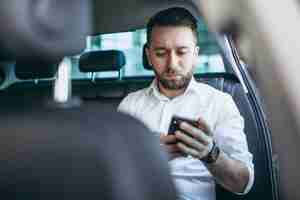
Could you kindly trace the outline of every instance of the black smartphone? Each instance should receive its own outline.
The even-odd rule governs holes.
[[[180,122],[186,122],[196,127],[197,127],[198,122],[196,121],[198,120],[194,120],[190,119],[177,116],[173,116],[171,120],[168,132],[168,134],[175,134],[176,129],[177,130],[179,130],[184,131],[182,130],[181,130],[179,126]]]

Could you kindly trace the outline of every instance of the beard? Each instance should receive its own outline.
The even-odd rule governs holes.
[[[193,74],[194,73],[190,72],[185,75],[178,73],[173,73],[171,74],[177,77],[172,79],[168,78],[169,75],[170,77],[170,72],[166,71],[161,74],[156,73],[156,76],[158,81],[165,89],[172,90],[177,90],[186,89],[188,86],[192,78]]]

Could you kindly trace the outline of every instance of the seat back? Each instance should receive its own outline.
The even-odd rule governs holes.
[[[91,102],[75,108],[61,109],[50,107],[41,98],[37,98],[30,102],[19,102],[23,99],[12,99],[4,97],[0,101],[1,114],[0,139],[1,146],[0,187],[1,195],[7,199],[27,199],[36,200],[41,199],[46,200],[55,199],[59,200],[100,199],[115,200],[119,199],[128,200],[172,200],[176,198],[176,192],[168,172],[167,159],[166,155],[162,154],[157,141],[142,124],[131,118],[102,105],[101,102]]]
[[[176,198],[176,191],[169,174],[166,155],[161,150],[156,138],[152,136],[143,124],[128,116],[116,112],[115,108],[107,106],[100,101],[86,102],[76,107],[55,107],[48,100],[48,95],[51,91],[48,84],[44,87],[29,81],[27,86],[23,83],[8,88],[1,94],[0,103],[0,118],[1,122],[0,129],[1,160],[0,171],[0,187],[1,195],[7,199],[27,199],[36,200],[41,199],[46,200],[55,199],[59,200],[100,199],[115,200],[119,199],[128,200],[172,200]]]
[[[209,75],[201,80],[205,82],[214,87],[231,95],[244,119],[245,125],[244,130],[247,138],[248,146],[250,151],[253,155],[254,168],[255,174],[255,178],[253,186],[250,192],[246,195],[236,195],[232,193],[227,191],[218,185],[217,188],[217,199],[227,200],[233,200],[238,199],[242,200],[265,199],[273,199],[272,184],[272,174],[271,161],[269,157],[269,150],[266,144],[266,137],[262,128],[261,123],[257,120],[256,116],[256,112],[254,107],[251,103],[248,95],[244,91],[241,85],[236,77],[232,75],[225,75],[220,74],[213,78]]]

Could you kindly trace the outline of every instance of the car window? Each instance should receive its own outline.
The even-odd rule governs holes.
[[[134,31],[117,33],[105,34],[94,36],[88,36],[86,40],[86,47],[83,53],[85,52],[97,50],[112,50],[110,49],[120,50],[124,52],[126,57],[126,64],[123,68],[121,72],[122,77],[154,76],[153,70],[148,70],[143,67],[142,60],[143,46],[146,42],[146,29],[139,29]],[[196,74],[202,73],[221,72],[225,72],[224,66],[220,52],[221,51],[215,39],[214,35],[208,32],[207,28],[205,24],[199,21],[198,26],[198,38],[200,49],[199,61],[195,71]],[[90,73],[81,73],[78,68],[78,60],[81,55],[76,55],[78,56],[71,57],[72,63],[72,79],[80,79],[91,78],[91,76],[99,78],[103,78],[118,77],[118,72],[101,72],[92,74]]]
[[[146,29],[139,29],[131,31],[116,33],[104,34],[93,36],[88,36],[86,39],[86,46],[84,50],[81,54],[67,57],[61,62],[67,62],[66,64],[71,66],[71,78],[74,80],[80,79],[107,78],[119,78],[119,72],[109,72],[87,73],[80,72],[78,65],[80,55],[86,52],[98,50],[111,50],[111,49],[123,51],[126,57],[126,64],[122,69],[120,73],[121,77],[137,77],[154,76],[154,72],[152,70],[148,70],[143,67],[142,60],[142,53],[143,46],[146,42]],[[198,44],[200,47],[199,61],[195,70],[195,74],[207,73],[226,72],[225,69],[221,54],[221,49],[217,43],[214,35],[208,31],[207,26],[202,21],[198,21]],[[51,81],[54,79],[25,80],[21,80],[16,77],[13,71],[9,71],[8,76],[0,87],[0,90],[4,89],[17,82],[47,81]],[[13,66],[16,63],[12,63]]]

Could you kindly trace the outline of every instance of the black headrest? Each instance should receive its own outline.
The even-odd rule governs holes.
[[[17,78],[22,79],[34,79],[51,78],[55,76],[58,68],[58,62],[52,63],[47,62],[39,60],[17,60],[15,66],[15,74]]]
[[[5,76],[5,71],[4,73],[3,69],[0,68],[0,85],[4,82],[6,77]]]
[[[125,55],[122,51],[116,50],[106,50],[104,51],[101,50],[97,51],[93,51],[85,53],[80,57],[79,63],[79,67],[80,71],[85,72],[91,72],[110,71],[118,71],[126,64],[126,60]]]
[[[4,26],[0,30],[0,60],[5,61],[13,59],[14,60],[18,57],[23,56],[27,58],[35,59],[38,57],[49,60],[56,59],[63,56],[68,56],[81,53],[85,46],[85,36],[89,34],[91,29],[91,19],[90,15],[91,9],[91,1],[75,1],[70,4],[68,0],[61,0],[56,2],[52,1],[30,1],[26,0],[21,2],[17,0],[11,0],[9,1],[1,1],[0,10],[1,15],[0,20],[0,24]]]
[[[143,49],[143,64],[144,68],[148,70],[152,70],[152,66],[149,64],[146,53],[147,44],[144,44]]]

